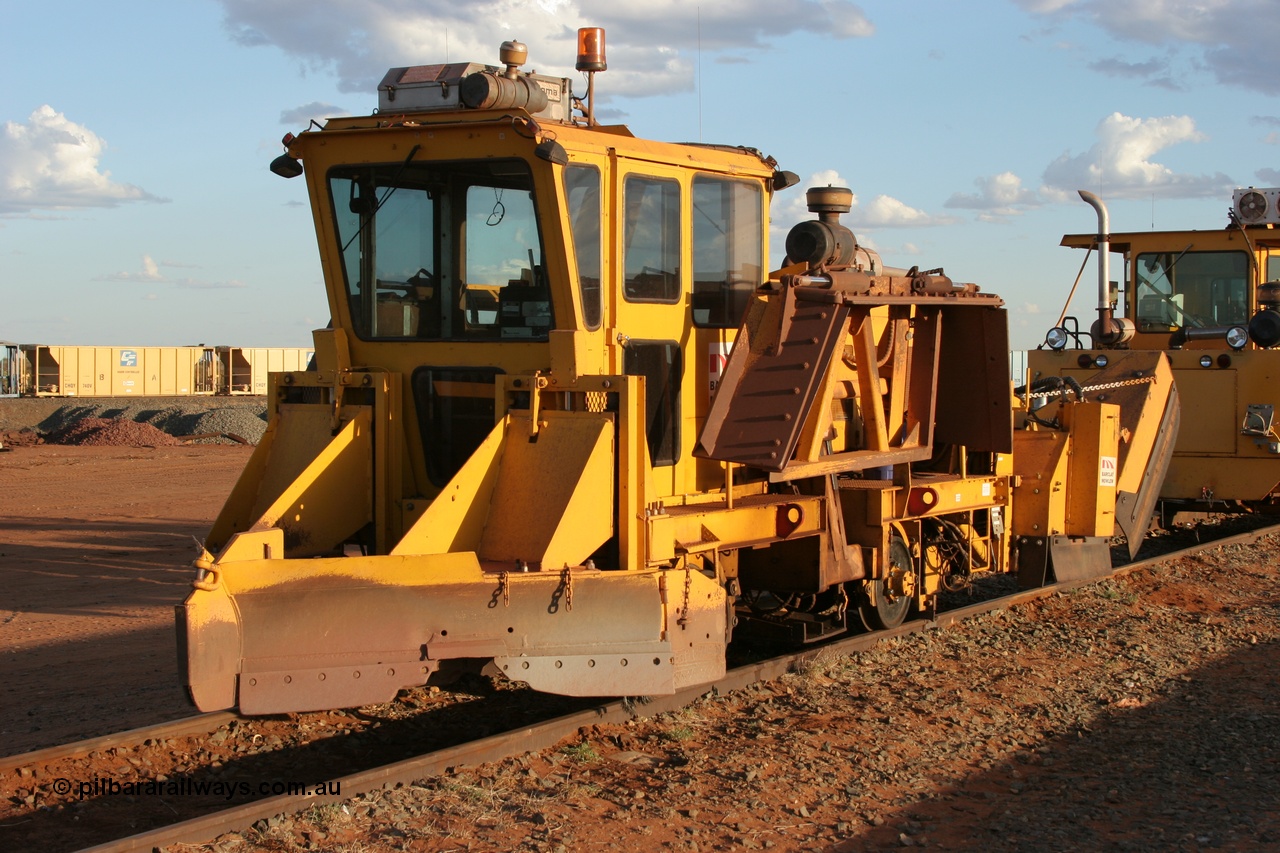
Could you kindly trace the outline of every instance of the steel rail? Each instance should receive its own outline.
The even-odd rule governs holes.
[[[90,753],[120,746],[132,746],[149,739],[164,739],[210,733],[231,720],[238,719],[238,715],[228,711],[216,711],[183,718],[14,755],[0,757],[0,774],[8,774],[21,768],[84,756]]]
[[[175,844],[203,844],[228,831],[242,831],[259,820],[313,806],[337,802],[390,785],[406,784],[462,766],[499,761],[522,753],[544,749],[592,724],[622,723],[635,718],[640,707],[646,716],[677,710],[708,694],[723,694],[759,683],[776,679],[820,654],[846,654],[869,649],[884,640],[946,627],[983,614],[1020,605],[1221,546],[1235,544],[1251,544],[1268,535],[1280,533],[1280,523],[1124,564],[1094,578],[1049,585],[987,600],[939,613],[933,620],[917,620],[892,629],[842,638],[770,659],[734,668],[721,680],[665,696],[648,698],[640,705],[628,700],[617,700],[598,707],[335,779],[340,795],[280,795],[162,827],[86,849],[83,853],[124,853],[128,851],[146,851]]]

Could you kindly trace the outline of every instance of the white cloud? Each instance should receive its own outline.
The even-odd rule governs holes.
[[[346,116],[351,114],[349,110],[323,102],[311,102],[292,109],[281,111],[280,124],[291,126],[307,126],[313,121],[323,124],[324,120],[328,118]]]
[[[986,220],[994,220],[1021,214],[1026,208],[1039,206],[1040,202],[1035,192],[1022,186],[1021,179],[1012,172],[1007,171],[996,175],[975,179],[974,183],[980,190],[975,194],[955,193],[945,202],[944,207],[955,209],[969,209],[981,211],[979,218]]]
[[[851,186],[837,171],[828,169],[811,174],[809,178],[775,196],[772,207],[771,216],[775,229],[781,228],[783,234],[798,222],[814,218],[808,211],[806,197],[808,189],[818,187],[847,187]],[[852,204],[857,205],[857,197],[855,193]]]
[[[931,227],[955,223],[955,217],[934,215],[910,206],[894,197],[880,194],[865,205],[855,207],[847,219],[846,224],[855,228]]]
[[[610,94],[639,96],[692,89],[696,53],[700,48],[706,62],[744,50],[766,48],[771,40],[799,31],[840,39],[867,37],[875,28],[857,5],[846,0],[704,0],[698,4],[661,0],[640,4],[617,3],[610,0],[478,0],[467,4],[437,0],[370,0],[356,5],[345,0],[279,0],[270,4],[251,0],[221,0],[225,25],[234,39],[247,46],[274,45],[312,70],[333,70],[343,91],[370,93],[388,67],[446,61],[476,61],[497,64],[497,48],[503,40],[518,39],[529,45],[530,66],[541,72],[573,76],[577,25],[606,27]]]
[[[954,217],[933,215],[912,207],[892,196],[880,195],[863,205],[855,192],[850,212],[841,216],[841,222],[855,232],[861,245],[870,245],[859,229],[870,229],[908,227],[928,227],[950,224],[956,221]],[[805,192],[812,187],[849,187],[850,183],[834,170],[822,170],[811,175],[808,180],[789,190],[784,202],[775,201],[772,213],[774,240],[777,246],[782,244],[777,240],[786,234],[795,223],[815,217],[808,212]]]
[[[162,280],[157,263],[149,256],[144,254],[143,261],[143,271],[141,280],[150,281],[157,281]]]
[[[38,209],[64,209],[110,207],[133,201],[164,201],[136,186],[112,181],[110,172],[100,170],[99,161],[106,147],[103,140],[84,126],[74,123],[47,104],[33,111],[26,124],[11,121],[5,122],[0,139],[0,214],[26,214]]]
[[[855,193],[852,197],[850,212],[842,215],[839,221],[854,232],[858,245],[884,253],[867,229],[878,229],[912,227],[928,227],[952,223],[957,220],[952,217],[932,215],[912,207],[895,198],[884,195],[877,196],[864,206]],[[806,180],[775,197],[771,213],[770,241],[779,262],[784,251],[786,236],[798,222],[817,218],[807,210],[806,191],[815,187],[849,187],[850,183],[834,170],[823,170],[812,174]],[[892,251],[894,255],[919,255],[921,249],[908,241]]]
[[[221,289],[246,287],[242,281],[230,280],[223,282],[214,282],[187,277],[177,278],[170,278],[161,271],[161,267],[185,267],[190,265],[173,262],[157,262],[149,255],[143,255],[140,270],[124,271],[94,277],[98,281],[126,282],[156,284],[165,284],[188,289]],[[156,298],[153,293],[144,298],[152,299]]]
[[[1280,170],[1269,168],[1258,169],[1255,175],[1259,181],[1259,186],[1280,186]]]
[[[1280,55],[1273,47],[1280,42],[1280,19],[1275,0],[1125,0],[1014,0],[1023,8],[1033,14],[1057,17],[1078,17],[1097,25],[1118,39],[1159,46],[1175,45],[1193,54],[1192,61],[1210,71],[1219,82],[1272,94],[1280,94]]]
[[[123,271],[107,275],[99,276],[94,280],[107,281],[143,282],[148,283],[165,281],[164,277],[159,270],[159,266],[150,255],[143,255],[141,269],[133,271]]]
[[[1129,117],[1117,112],[1105,117],[1097,127],[1098,142],[1087,152],[1073,157],[1068,151],[1048,165],[1044,173],[1043,196],[1060,202],[1073,197],[1076,190],[1083,188],[1101,192],[1111,197],[1126,198],[1157,196],[1167,198],[1214,197],[1235,184],[1225,174],[1203,175],[1180,174],[1153,160],[1154,155],[1166,148],[1180,143],[1201,141],[1205,138],[1188,115],[1145,119]]]

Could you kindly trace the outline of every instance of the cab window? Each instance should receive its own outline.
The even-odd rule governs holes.
[[[696,326],[716,328],[737,328],[753,293],[763,279],[762,192],[759,183],[698,174],[693,181],[692,203],[693,277],[692,287],[693,321]]]
[[[1266,276],[1265,281],[1273,281],[1280,280],[1280,256],[1274,256],[1268,255],[1266,262]]]
[[[328,178],[354,331],[362,339],[408,338],[442,340],[546,339],[553,320],[530,171],[522,160],[487,160],[440,163],[401,163],[333,169]]]
[[[623,296],[627,301],[675,303],[679,300],[681,291],[679,265],[681,250],[680,225],[680,189],[678,181],[630,174],[624,184],[623,262],[624,268]]]
[[[1139,254],[1134,264],[1134,297],[1136,301],[1136,321],[1141,331],[1166,331],[1184,327],[1198,328],[1247,323],[1249,319],[1249,299],[1248,290],[1249,258],[1244,252],[1188,252],[1183,253],[1165,252]]]
[[[590,331],[599,328],[602,319],[601,280],[602,256],[600,195],[601,181],[599,170],[592,166],[570,165],[564,171],[565,194],[569,210],[569,219],[578,272],[578,283],[585,327]]]

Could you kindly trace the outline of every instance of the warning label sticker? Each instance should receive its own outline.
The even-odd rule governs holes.
[[[713,398],[718,387],[732,347],[732,343],[720,342],[713,342],[708,345],[708,374],[709,394]]]
[[[1116,457],[1109,457],[1105,456],[1101,458],[1100,471],[1100,477],[1099,486],[1113,488],[1116,486],[1117,462]]]

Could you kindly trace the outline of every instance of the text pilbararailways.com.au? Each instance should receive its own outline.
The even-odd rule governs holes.
[[[239,798],[248,799],[275,796],[297,796],[304,797],[341,795],[341,782],[331,780],[313,784],[290,781],[274,780],[257,782],[241,781],[180,779],[123,781],[104,777],[95,777],[85,780],[55,779],[52,784],[53,793],[63,796],[73,795],[80,800],[110,796],[152,797],[157,796],[179,797],[192,796],[218,797],[228,800]]]

